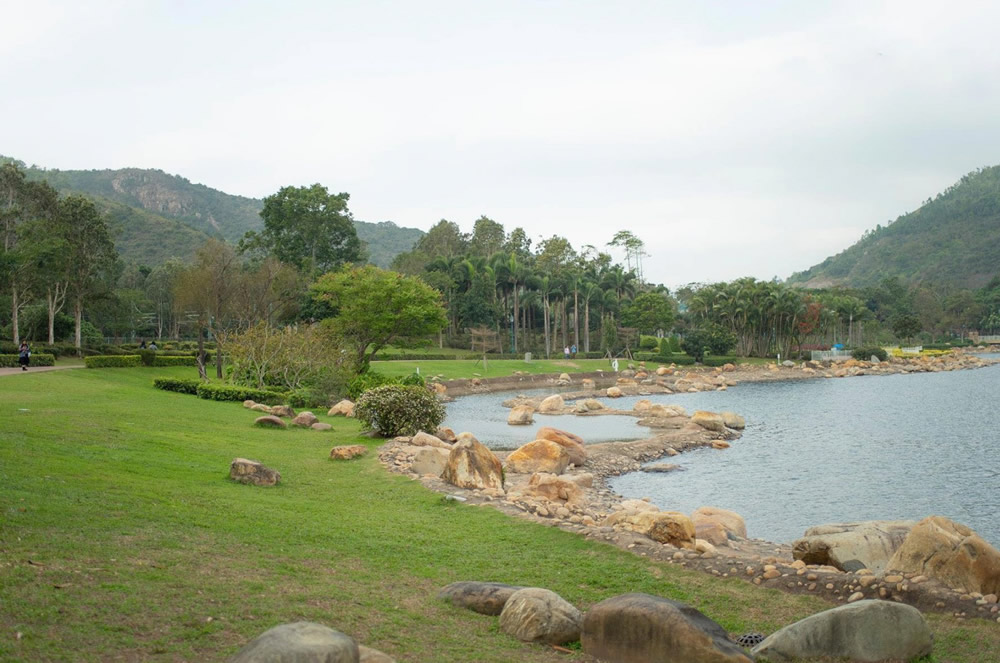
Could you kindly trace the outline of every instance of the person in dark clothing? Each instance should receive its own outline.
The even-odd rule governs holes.
[[[30,350],[26,342],[22,342],[19,348],[19,363],[23,371],[27,371],[30,360]]]

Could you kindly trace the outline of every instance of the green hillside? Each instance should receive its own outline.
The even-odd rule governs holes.
[[[170,257],[188,259],[207,238],[216,237],[235,243],[248,231],[261,229],[263,223],[259,215],[263,200],[228,194],[160,170],[128,168],[113,170],[64,170],[29,167],[17,160],[0,155],[0,162],[12,160],[22,166],[30,179],[46,179],[60,194],[79,193],[93,198],[111,218],[117,247],[123,257],[148,265],[155,265]],[[355,221],[358,236],[367,246],[371,262],[387,268],[395,255],[410,249],[424,233],[417,229],[400,227],[389,221],[378,223]]]
[[[886,277],[897,277],[906,284],[926,283],[963,288],[980,288],[1000,271],[1000,165],[973,171],[915,211],[900,217],[885,227],[879,226],[868,232],[854,245],[807,270],[792,275],[787,282],[817,288],[834,286],[861,287],[874,286]]]

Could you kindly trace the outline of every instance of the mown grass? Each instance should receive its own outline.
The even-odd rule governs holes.
[[[355,421],[333,420],[334,432],[260,430],[250,425],[255,415],[234,403],[222,403],[151,389],[153,376],[190,377],[194,369],[140,368],[60,371],[0,378],[0,660],[65,661],[144,660],[224,660],[250,639],[275,624],[305,619],[331,625],[403,661],[484,662],[586,660],[582,654],[563,655],[545,647],[520,643],[498,631],[497,620],[447,606],[434,597],[439,588],[455,580],[479,579],[549,587],[582,608],[617,593],[642,591],[688,601],[734,632],[773,629],[829,606],[813,597],[791,596],[660,564],[562,531],[505,516],[492,509],[447,502],[415,482],[385,473],[374,457],[375,440],[360,436]],[[935,662],[982,663],[996,660],[1000,637],[997,624],[932,617],[938,640]],[[228,463],[237,455],[256,459],[282,472],[282,482],[275,488],[247,487],[227,480]],[[365,443],[373,452],[357,462],[329,461],[329,447],[345,443]]]
[[[535,375],[548,374],[591,372],[600,370],[609,372],[613,371],[610,360],[604,359],[571,359],[533,360],[529,362],[519,359],[487,359],[484,366],[483,360],[397,360],[371,362],[372,370],[392,376],[404,376],[416,372],[419,367],[420,374],[428,378],[436,376],[443,380],[462,379],[477,377],[502,377],[511,376],[517,371]],[[619,360],[620,368],[625,368],[628,362],[624,360]]]

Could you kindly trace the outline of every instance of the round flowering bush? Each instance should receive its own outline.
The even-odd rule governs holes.
[[[356,417],[368,428],[385,437],[405,435],[413,435],[419,431],[434,432],[445,418],[445,410],[435,395],[422,386],[388,385],[369,389],[358,399],[354,412]]]

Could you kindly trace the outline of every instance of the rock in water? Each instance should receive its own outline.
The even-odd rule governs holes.
[[[552,591],[539,588],[525,588],[513,593],[506,602],[500,615],[500,627],[506,633],[522,641],[560,645],[577,640],[580,636],[583,615],[577,609]]]
[[[456,606],[466,608],[481,614],[495,616],[500,614],[510,596],[524,587],[492,582],[461,581],[449,584],[438,593],[438,598],[446,601]]]
[[[677,601],[641,593],[631,593],[610,598],[593,605],[585,614],[581,639],[584,652],[600,659],[619,663],[752,663],[752,659],[730,640],[725,630],[718,624],[697,610]]]
[[[508,416],[507,423],[510,425],[528,425],[533,423],[533,418],[534,408],[529,405],[523,405],[512,408]]]
[[[578,467],[582,466],[586,462],[587,454],[584,442],[582,438],[574,434],[558,429],[546,426],[539,429],[536,434],[536,439],[551,441],[565,448],[569,455],[569,462]]]
[[[863,600],[822,612],[785,627],[767,638],[751,651],[755,655],[761,655],[776,663],[823,656],[866,662],[889,660],[908,661],[930,653],[934,639],[920,611],[908,605],[886,601]]]
[[[538,410],[541,413],[548,413],[555,414],[563,412],[565,405],[564,399],[560,395],[556,394],[545,398],[540,404]]]
[[[691,422],[697,424],[706,429],[717,432],[724,432],[726,428],[723,417],[717,413],[699,410],[694,412],[691,418]]]
[[[338,631],[319,624],[308,622],[297,622],[277,626],[265,632],[250,642],[231,659],[229,663],[359,663],[359,648],[354,639]]]
[[[230,478],[241,483],[250,484],[260,486],[272,486],[277,484],[280,480],[280,473],[267,467],[256,461],[243,458],[237,458],[232,461],[230,468]]]

